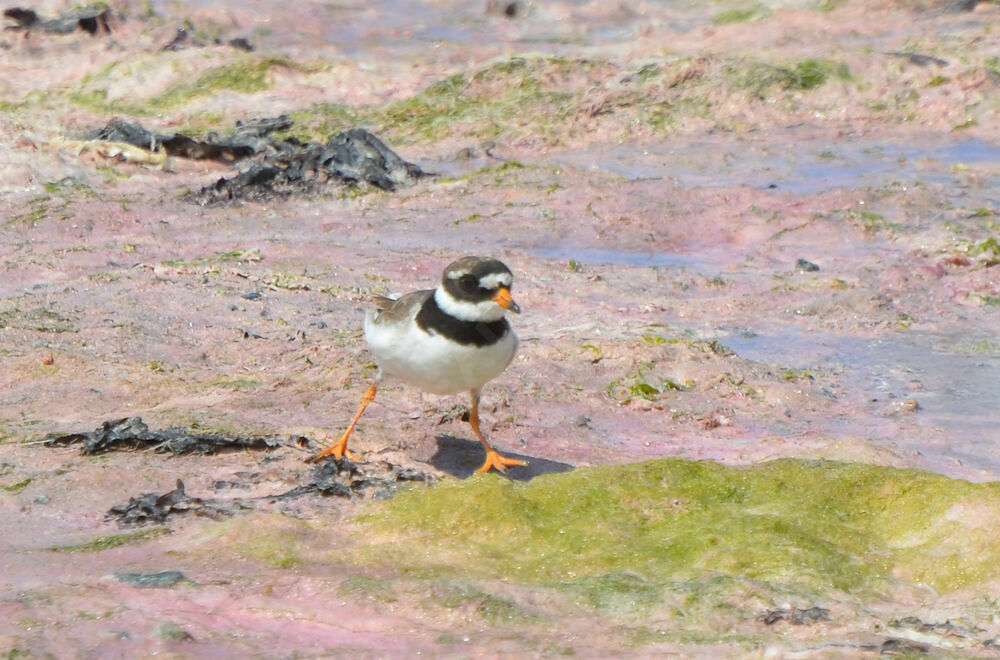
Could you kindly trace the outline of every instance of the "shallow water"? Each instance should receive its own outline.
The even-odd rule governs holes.
[[[827,152],[817,152],[802,159],[786,161],[783,165],[791,171],[789,177],[776,184],[779,189],[802,194],[810,194],[831,188],[872,188],[892,182],[917,182],[951,184],[958,182],[958,174],[954,167],[960,165],[987,164],[1000,165],[1000,147],[977,139],[971,139],[956,143],[925,147],[888,144],[867,147],[855,144],[847,146],[835,145]],[[990,179],[990,185],[1000,184],[1000,169]],[[782,166],[779,158],[775,163],[779,170]],[[760,180],[756,185],[771,185]]]
[[[792,327],[770,327],[760,330],[736,332],[723,338],[723,343],[745,358],[800,369],[831,370],[843,374],[845,380],[855,384],[871,405],[872,412],[878,415],[905,401],[916,401],[920,409],[912,415],[912,423],[929,434],[918,437],[873,437],[875,441],[891,442],[904,449],[920,452],[933,468],[948,472],[955,461],[984,469],[983,479],[1000,479],[1000,347],[986,339],[977,342],[965,336],[910,332],[876,338],[840,335],[823,331],[806,331]],[[863,420],[851,420],[854,428],[863,427]]]
[[[585,169],[602,170],[632,180],[669,178],[684,186],[713,186],[744,185],[804,195],[809,195],[836,188],[873,188],[893,182],[955,183],[957,179],[956,165],[992,165],[1000,167],[1000,146],[978,139],[971,139],[920,146],[864,140],[811,139],[798,141],[790,145],[773,146],[763,142],[747,142],[744,148],[707,143],[686,144],[682,146],[621,144],[566,153],[557,158],[561,162]],[[1000,185],[1000,169],[995,169],[989,177],[989,185]]]
[[[273,2],[249,2],[240,4],[238,21],[243,25],[260,24],[258,31],[296,20],[303,14],[310,16],[309,25],[300,25],[300,33],[279,29],[266,36],[270,46],[295,47],[305,37],[336,47],[343,56],[361,61],[383,57],[433,57],[435,52],[446,53],[451,48],[515,48],[519,51],[557,54],[578,49],[626,42],[651,24],[650,12],[608,3],[604,5],[583,0],[562,0],[552,3],[517,2],[497,3],[501,7],[516,5],[516,19],[504,16],[500,10],[491,13],[485,12],[486,2],[463,3],[447,2],[403,2],[399,0],[379,0],[363,2],[349,0],[333,4],[318,2],[305,3],[286,16],[275,14]],[[697,3],[669,0],[652,4],[653,22],[680,31],[694,29],[709,22],[712,16]],[[184,4],[204,10],[218,9],[219,3],[201,0]],[[161,13],[170,12],[166,2],[157,0],[149,5]]]
[[[668,267],[681,266],[698,268],[707,263],[691,255],[651,251],[647,252],[608,248],[604,249],[581,247],[577,248],[570,245],[560,245],[547,247],[537,247],[527,250],[532,256],[563,261],[573,260],[581,265],[618,265],[648,267]]]

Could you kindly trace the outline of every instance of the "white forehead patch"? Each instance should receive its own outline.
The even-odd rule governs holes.
[[[512,283],[512,274],[504,272],[506,273],[494,273],[486,275],[480,278],[479,283],[481,287],[487,290],[492,290],[497,289],[501,286],[509,288]]]

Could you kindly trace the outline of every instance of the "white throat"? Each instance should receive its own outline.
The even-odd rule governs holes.
[[[487,300],[477,303],[458,300],[449,293],[440,285],[435,291],[434,298],[441,310],[453,317],[463,321],[482,322],[492,322],[502,319],[506,311],[493,300]]]

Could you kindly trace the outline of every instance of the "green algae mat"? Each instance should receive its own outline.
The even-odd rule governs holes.
[[[717,578],[751,579],[816,593],[829,590],[874,593],[899,585],[926,585],[940,593],[984,583],[1000,576],[1000,542],[995,533],[1000,516],[1000,483],[975,484],[915,470],[832,462],[785,459],[745,468],[678,459],[665,459],[627,465],[582,468],[521,483],[493,475],[413,489],[361,517],[361,522],[372,533],[359,557],[364,564],[380,563],[417,577],[457,574],[484,579],[503,578],[518,583],[594,585],[596,581],[613,590],[621,587],[621,579],[662,582]]]
[[[213,525],[198,535],[203,553],[246,558],[273,568],[318,576],[365,617],[410,616],[433,634],[442,654],[467,648],[470,639],[496,639],[518,650],[533,649],[547,656],[589,649],[592,655],[630,649],[699,653],[707,649],[732,657],[771,648],[840,649],[850,658],[861,652],[922,653],[932,648],[957,654],[980,652],[995,643],[1000,600],[993,596],[1000,571],[1000,541],[995,536],[1000,509],[1000,483],[970,483],[916,470],[788,458],[741,469],[707,461],[664,459],[626,465],[587,467],[519,482],[494,474],[413,487],[388,501],[363,503],[351,523],[339,517],[302,520],[274,512],[258,512]]]

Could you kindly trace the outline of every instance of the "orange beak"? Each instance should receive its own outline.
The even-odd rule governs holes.
[[[520,307],[513,299],[508,288],[503,286],[500,286],[497,294],[491,299],[502,307],[515,313],[520,313]]]

